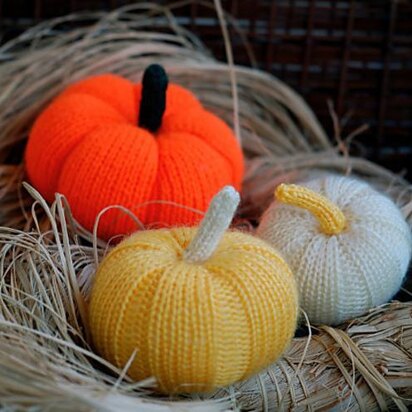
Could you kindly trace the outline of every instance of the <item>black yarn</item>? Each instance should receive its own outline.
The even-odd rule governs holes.
[[[162,119],[166,106],[166,92],[168,84],[168,77],[163,67],[158,64],[152,64],[146,68],[143,76],[142,85],[142,92],[138,124],[139,126],[148,130],[154,133],[161,127]]]

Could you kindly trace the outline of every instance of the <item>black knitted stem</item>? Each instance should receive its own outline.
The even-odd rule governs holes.
[[[166,106],[166,92],[168,84],[168,78],[163,66],[156,64],[152,64],[146,68],[143,76],[142,85],[142,92],[138,124],[139,126],[148,130],[154,133],[161,127],[162,119]]]

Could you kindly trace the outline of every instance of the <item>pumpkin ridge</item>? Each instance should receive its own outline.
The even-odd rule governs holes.
[[[53,197],[51,197],[47,194],[45,195],[48,201],[53,200],[54,194],[58,192],[59,184],[60,177],[65,164],[67,160],[80,143],[90,135],[101,129],[107,128],[107,123],[103,125],[102,124],[98,124],[93,128],[79,135],[78,141],[74,144],[72,146],[67,152],[63,160],[57,167],[57,169],[53,170],[53,174],[54,186],[51,181],[49,184],[53,187],[49,191]],[[30,180],[32,180],[31,173],[28,169],[28,175]],[[112,125],[122,124],[112,120]],[[92,95],[87,97],[93,97]],[[39,159],[42,160],[42,158]]]
[[[246,314],[254,317],[259,317],[271,323],[274,329],[273,336],[277,336],[280,341],[289,340],[293,337],[291,335],[285,336],[285,329],[274,320],[271,320],[272,302],[269,291],[276,283],[276,288],[272,289],[272,293],[277,295],[276,302],[282,301],[285,297],[281,289],[285,286],[284,282],[294,281],[291,271],[281,258],[265,245],[257,245],[258,253],[252,248],[242,255],[243,265],[246,265],[247,273],[243,273],[243,277],[235,268],[228,268],[223,263],[230,258],[230,254],[225,253],[226,248],[222,241],[221,247],[217,251],[213,259],[205,264],[208,269],[219,275],[224,277],[232,286],[240,297],[243,291],[242,297],[243,305]],[[273,350],[279,350],[279,343],[268,342],[264,340],[263,345],[259,345],[260,353],[255,341],[251,340],[250,345],[249,363],[244,376],[251,373],[256,372],[257,369],[265,366],[260,360],[264,359],[268,360]],[[231,243],[235,248],[240,236],[244,236],[246,240],[249,235],[235,232],[230,232],[226,235],[230,237]],[[264,269],[267,265],[274,262],[278,262],[275,266],[277,270],[276,274],[266,272]],[[260,335],[253,325],[263,323],[261,322],[255,322],[250,318],[250,330],[254,330],[253,335]],[[249,291],[260,292],[258,297],[249,293]],[[264,304],[253,304],[253,302],[267,302]],[[283,320],[282,314],[280,312],[278,320]],[[261,259],[255,260],[257,255],[261,255]],[[261,276],[256,277],[253,273],[257,273]],[[280,260],[273,259],[274,255]],[[250,264],[254,259],[255,265]],[[284,263],[279,265],[279,260]],[[283,310],[288,313],[288,308]],[[224,271],[220,266],[225,267]]]
[[[124,107],[118,104],[114,104],[112,95],[118,92],[117,88],[110,83],[117,82],[122,83],[125,87],[129,88],[132,96],[132,102],[137,105],[138,101],[136,97],[134,83],[127,79],[112,73],[104,73],[104,74],[87,77],[69,86],[58,98],[62,98],[71,95],[91,96],[91,97],[95,98],[109,106],[119,114],[128,123],[135,124],[135,120],[137,111],[137,107],[129,113],[126,112],[127,103]],[[94,83],[95,82],[105,83],[106,88],[110,85],[111,92],[105,95],[98,93],[100,86],[97,89]],[[130,99],[126,97],[121,98],[123,102],[127,102]],[[129,118],[130,113],[135,115]]]
[[[85,97],[83,96],[91,97],[97,100],[116,112],[120,116],[121,116],[125,123],[133,125],[133,121],[132,123],[119,108],[111,104],[100,96],[97,96],[91,93],[83,92],[73,92],[67,95],[69,95],[75,97]],[[58,99],[62,99],[66,97],[67,96],[62,96]]]
[[[164,320],[165,314],[169,313],[168,307],[172,299],[170,283],[171,273],[175,265],[172,265],[164,269],[158,281],[158,287],[154,294],[152,301],[152,309],[149,313],[149,325],[147,334],[149,367],[154,376],[159,375],[168,375],[161,370],[164,366],[160,360],[163,356],[161,350],[161,336],[162,332],[159,332],[159,326],[164,324]],[[162,386],[165,382],[158,382]]]
[[[231,181],[236,190],[239,190],[241,182],[237,182],[236,175],[233,164],[232,160],[226,155],[221,152],[216,148],[215,147],[208,144],[208,142],[203,139],[199,136],[190,134],[191,138],[191,140],[196,140],[200,142],[204,145],[206,146],[218,156],[224,160],[228,166],[228,168],[231,172]]]
[[[111,124],[97,125],[96,127],[82,134],[78,141],[66,154],[65,158],[56,174],[56,183],[55,192],[58,192],[58,190],[60,182],[61,175],[67,160],[71,155],[83,141],[101,130],[107,130],[107,127],[114,126],[118,126],[123,124],[121,123],[114,122]]]
[[[65,96],[61,96],[53,100],[38,117],[31,128],[25,156],[26,163],[30,176],[33,170],[37,171],[38,166],[42,166],[48,159],[50,154],[49,150],[51,145],[59,149],[63,140],[67,147],[71,145],[76,145],[88,131],[100,126],[105,122],[119,123],[122,118],[117,112],[105,103],[98,99],[92,96],[86,96],[86,99],[80,99],[80,104],[77,96],[69,95]],[[91,116],[85,116],[84,111],[85,107],[92,105],[94,110]],[[61,132],[61,127],[66,128],[70,126],[71,137],[67,146],[67,136],[65,131]],[[85,128],[87,131],[77,132],[78,128]],[[75,119],[75,127],[70,123],[73,123],[72,117]],[[49,168],[48,173],[53,173]],[[103,108],[104,113],[100,113]],[[69,108],[67,112],[67,105]]]
[[[215,320],[216,318],[216,307],[215,296],[216,292],[212,280],[213,275],[208,269],[204,268],[206,275],[202,278],[203,282],[202,286],[206,292],[202,295],[210,297],[206,301],[207,310],[200,311],[199,317],[203,322],[203,327],[208,336],[208,341],[207,350],[204,355],[206,358],[211,357],[217,347],[216,340]],[[206,369],[206,375],[210,381],[214,382],[218,379],[216,363],[210,361]],[[202,296],[199,284],[196,292]]]
[[[190,134],[191,138],[196,138],[204,143],[209,147],[214,150],[216,154],[226,160],[232,173],[232,177],[231,181],[236,189],[240,189],[244,166],[243,163],[243,158],[241,145],[236,141],[232,141],[234,138],[232,129],[221,119],[214,113],[207,110],[203,106],[192,108],[186,108],[184,115],[174,113],[166,114],[164,120],[162,127],[163,132],[174,133],[185,133]],[[215,127],[219,127],[221,132],[226,136],[224,144],[217,144],[209,139],[216,134]],[[226,144],[231,145],[232,147],[231,153],[226,153]],[[204,125],[200,129],[198,125],[200,118],[206,118],[200,122]],[[210,129],[210,122],[214,122],[213,133]],[[209,127],[205,129],[205,125],[209,125]],[[231,135],[229,140],[227,138]]]
[[[119,317],[113,332],[113,357],[117,366],[120,367],[123,363],[121,359],[121,355],[119,352],[119,342],[122,338],[123,333],[121,332],[124,327],[127,320],[126,315],[128,312],[127,308],[133,303],[132,298],[138,288],[138,286],[148,278],[152,277],[157,276],[161,278],[163,269],[164,270],[168,268],[160,265],[154,269],[143,274],[137,277],[127,294],[124,298],[124,302],[120,311]],[[137,353],[136,357],[134,362],[139,362],[139,353]],[[145,331],[147,332],[146,339],[147,339],[149,331]]]
[[[160,193],[159,189],[160,187],[160,161],[161,157],[160,152],[161,151],[159,145],[156,145],[157,149],[156,153],[157,155],[157,162],[158,166],[156,171],[156,175],[154,179],[149,198],[152,201],[159,201],[158,197],[160,197],[155,193]],[[145,211],[146,219],[147,220],[151,222],[153,222],[154,221],[154,217],[156,213],[155,210],[158,212],[156,207],[149,205]]]
[[[97,214],[105,207],[116,204],[121,204],[132,211],[142,221],[145,213],[144,208],[135,208],[140,204],[145,202],[150,191],[145,192],[151,185],[157,170],[157,165],[154,159],[158,150],[152,135],[143,129],[137,128],[133,125],[123,123],[114,125],[112,130],[106,127],[88,135],[70,154],[69,163],[66,162],[59,179],[58,190],[65,194],[72,206],[73,212],[83,226],[93,227]],[[114,209],[105,214],[100,222],[98,234],[110,238],[114,233],[123,234],[128,233],[137,226],[120,211]],[[129,150],[126,155],[131,159],[134,155],[138,156],[139,162],[115,163],[116,169],[112,169],[113,160],[122,146],[114,145],[120,139],[126,139]],[[99,151],[95,150],[94,154],[99,156],[98,160],[110,173],[110,177],[108,177],[109,172],[102,175],[102,167],[98,170],[92,167],[96,159],[89,155],[89,151],[103,135],[109,137],[102,143]],[[113,187],[122,175],[124,170],[131,172],[127,177],[132,183],[122,186],[124,193],[119,191],[113,194],[108,185]],[[95,202],[87,208],[83,205],[87,200],[79,199],[80,195],[85,192],[93,194]],[[151,160],[151,166],[143,168],[145,175],[139,174],[144,156]],[[144,133],[141,137],[145,139],[144,151],[135,136]],[[142,190],[136,189],[136,178],[143,179]],[[81,191],[78,185],[84,181]],[[104,223],[110,220],[110,225]],[[76,172],[76,179],[72,179]]]
[[[191,135],[185,132],[168,132],[157,138],[159,157],[157,175],[154,186],[154,193],[158,193],[155,198],[153,193],[151,199],[170,201],[191,208],[202,210],[206,209],[209,201],[216,193],[210,191],[211,181],[214,182],[212,186],[220,190],[230,178],[229,170],[222,166],[224,159],[215,156],[213,149],[204,141],[200,139],[193,139],[194,144],[188,148],[185,142]],[[156,217],[162,223],[169,223],[171,214],[173,214],[175,222],[191,221],[195,223],[201,219],[201,215],[183,207],[166,204],[156,208],[150,207],[150,222]],[[201,164],[204,162],[207,167],[207,177],[202,171]],[[207,161],[203,162],[206,155]],[[217,174],[216,170],[222,171]],[[196,182],[197,186],[192,186]]]
[[[253,300],[242,282],[238,283],[235,271],[225,267],[225,268],[220,267],[220,265],[208,263],[205,267],[214,276],[219,278],[222,283],[226,284],[226,288],[229,287],[236,296],[240,299],[244,318],[248,326],[246,330],[252,331],[249,335],[249,344],[247,353],[243,353],[244,361],[243,369],[238,370],[238,375],[236,380],[240,380],[247,375],[248,371],[252,369],[253,357],[253,352],[256,348],[257,344],[257,336],[252,315],[253,317],[257,314],[251,307]],[[224,359],[226,355],[223,350],[219,355]],[[226,309],[218,307],[223,311]],[[215,256],[219,256],[217,252]],[[255,305],[253,309],[256,309]]]
[[[362,258],[359,258],[359,254],[352,255],[353,249],[350,245],[347,244],[346,238],[341,238],[339,244],[339,251],[341,255],[345,257],[346,260],[350,261],[355,268],[358,275],[357,278],[359,283],[356,286],[356,290],[362,289],[362,291],[367,297],[369,306],[373,299],[371,292],[368,288],[370,282],[369,281],[362,270]],[[342,306],[347,302],[342,302],[342,295],[340,295],[338,302],[338,309],[342,312]]]
[[[210,145],[210,143],[200,136],[196,135],[196,137],[209,143],[208,145],[227,161],[232,171],[232,181],[236,189],[239,190],[241,185],[242,181],[238,181],[239,177],[236,174],[243,175],[243,166],[242,171],[240,174],[236,169],[236,165],[239,163],[238,159],[235,159],[227,154],[224,150],[220,150],[221,146]],[[214,113],[208,111],[204,108],[201,110],[206,113],[206,115],[212,117],[218,121],[221,122],[231,130],[231,127]],[[240,143],[238,143],[238,154],[241,159],[242,157],[242,149]]]

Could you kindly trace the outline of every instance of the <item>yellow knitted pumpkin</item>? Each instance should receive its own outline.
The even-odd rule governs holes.
[[[96,275],[90,301],[90,328],[95,347],[102,356],[122,369],[132,357],[128,375],[137,380],[149,377],[155,377],[162,392],[206,392],[248,377],[276,360],[287,346],[294,333],[298,313],[296,284],[287,265],[277,252],[260,239],[238,232],[226,232],[239,201],[239,194],[231,187],[226,187],[215,196],[199,228],[175,228],[138,232],[114,248],[103,261]]]

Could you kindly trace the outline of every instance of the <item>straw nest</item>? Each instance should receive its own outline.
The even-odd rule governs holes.
[[[401,206],[407,219],[411,221],[411,186],[401,178],[367,161],[349,157],[339,132],[339,123],[335,116],[336,145],[330,141],[303,100],[280,80],[257,70],[233,66],[226,26],[222,26],[229,64],[216,62],[198,38],[179,25],[170,8],[140,4],[108,14],[72,15],[41,24],[0,48],[0,225],[0,360],[0,405],[6,410],[112,410],[164,411],[188,409],[196,411],[231,410],[362,410],[366,411],[395,408],[406,411],[412,394],[412,304],[395,302],[375,309],[363,317],[338,328],[302,326],[309,334],[295,339],[283,358],[258,376],[207,396],[175,399],[157,397],[150,391],[153,381],[131,382],[124,371],[118,370],[93,353],[88,343],[86,325],[87,296],[95,267],[109,246],[81,228],[73,219],[64,197],[57,195],[53,205],[48,205],[35,190],[28,186],[23,187],[24,175],[22,156],[27,132],[35,117],[50,99],[71,82],[91,74],[112,71],[136,81],[140,79],[144,67],[155,60],[165,65],[173,80],[189,87],[199,96],[205,105],[232,124],[241,140],[248,162],[241,213],[246,223],[255,221],[271,197],[275,182],[293,180],[327,172],[351,173],[360,176],[386,192]],[[221,21],[231,22],[216,0],[217,15]]]

